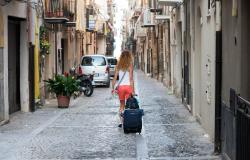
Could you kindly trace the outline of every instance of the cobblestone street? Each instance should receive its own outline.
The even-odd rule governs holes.
[[[143,118],[143,130],[141,135],[137,134],[124,134],[122,129],[116,127],[119,123],[118,112],[118,102],[111,97],[111,90],[106,88],[99,87],[94,89],[94,94],[90,98],[82,96],[71,102],[70,109],[59,109],[53,104],[38,110],[33,113],[23,113],[19,112],[12,115],[10,123],[0,127],[0,160],[11,159],[102,159],[117,159],[121,160],[138,159],[165,159],[170,160],[174,159],[189,160],[193,159],[204,160],[216,160],[221,158],[213,155],[213,145],[204,131],[182,104],[180,100],[171,95],[168,95],[167,89],[160,83],[146,76],[141,72],[138,71],[136,75],[136,86],[141,108],[146,112]]]

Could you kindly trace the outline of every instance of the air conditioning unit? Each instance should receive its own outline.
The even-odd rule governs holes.
[[[154,27],[155,26],[154,17],[153,13],[149,11],[151,10],[149,9],[145,9],[143,13],[142,14],[142,20],[141,18],[142,22],[142,27]]]
[[[158,3],[161,5],[171,6],[175,6],[179,3],[182,3],[184,1],[182,0],[158,0]]]

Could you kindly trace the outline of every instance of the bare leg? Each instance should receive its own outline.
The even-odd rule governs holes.
[[[119,117],[122,125],[123,123],[123,117],[122,119],[121,114],[124,110],[125,106],[125,101],[124,100],[120,100],[120,106],[119,113]]]

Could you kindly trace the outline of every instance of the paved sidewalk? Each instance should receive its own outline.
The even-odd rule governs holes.
[[[220,158],[213,155],[213,145],[205,135],[204,131],[177,98],[168,94],[167,89],[160,83],[152,79],[145,76],[142,72],[138,72],[136,78],[136,85],[139,96],[140,105],[145,111],[144,121],[142,134],[124,134],[122,130],[117,127],[119,121],[118,114],[118,107],[119,103],[111,97],[111,90],[106,88],[96,87],[92,97],[86,97],[82,96],[72,101],[71,105],[69,109],[60,109],[56,108],[55,102],[47,107],[40,109],[33,113],[23,113],[19,112],[12,115],[9,124],[0,127],[0,159],[22,160],[45,159],[114,159],[122,160],[145,159],[174,159],[189,160],[193,159],[206,160],[216,160]]]
[[[168,95],[168,90],[160,83],[153,79],[146,76],[141,72],[138,72],[138,83],[139,93],[141,105],[145,112],[144,121],[144,126],[145,134],[143,135],[145,138],[147,146],[148,154],[147,156],[151,159],[202,159],[218,159],[220,158],[213,155],[213,145],[207,137],[207,135],[195,119],[181,103],[181,100],[176,98],[174,95]]]

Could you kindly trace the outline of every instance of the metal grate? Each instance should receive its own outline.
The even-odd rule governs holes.
[[[237,141],[236,148],[236,154],[237,160],[249,160],[250,158],[250,117],[250,102],[249,102],[241,97],[239,96],[237,96],[236,103],[237,109],[237,113],[236,134],[236,143]]]

